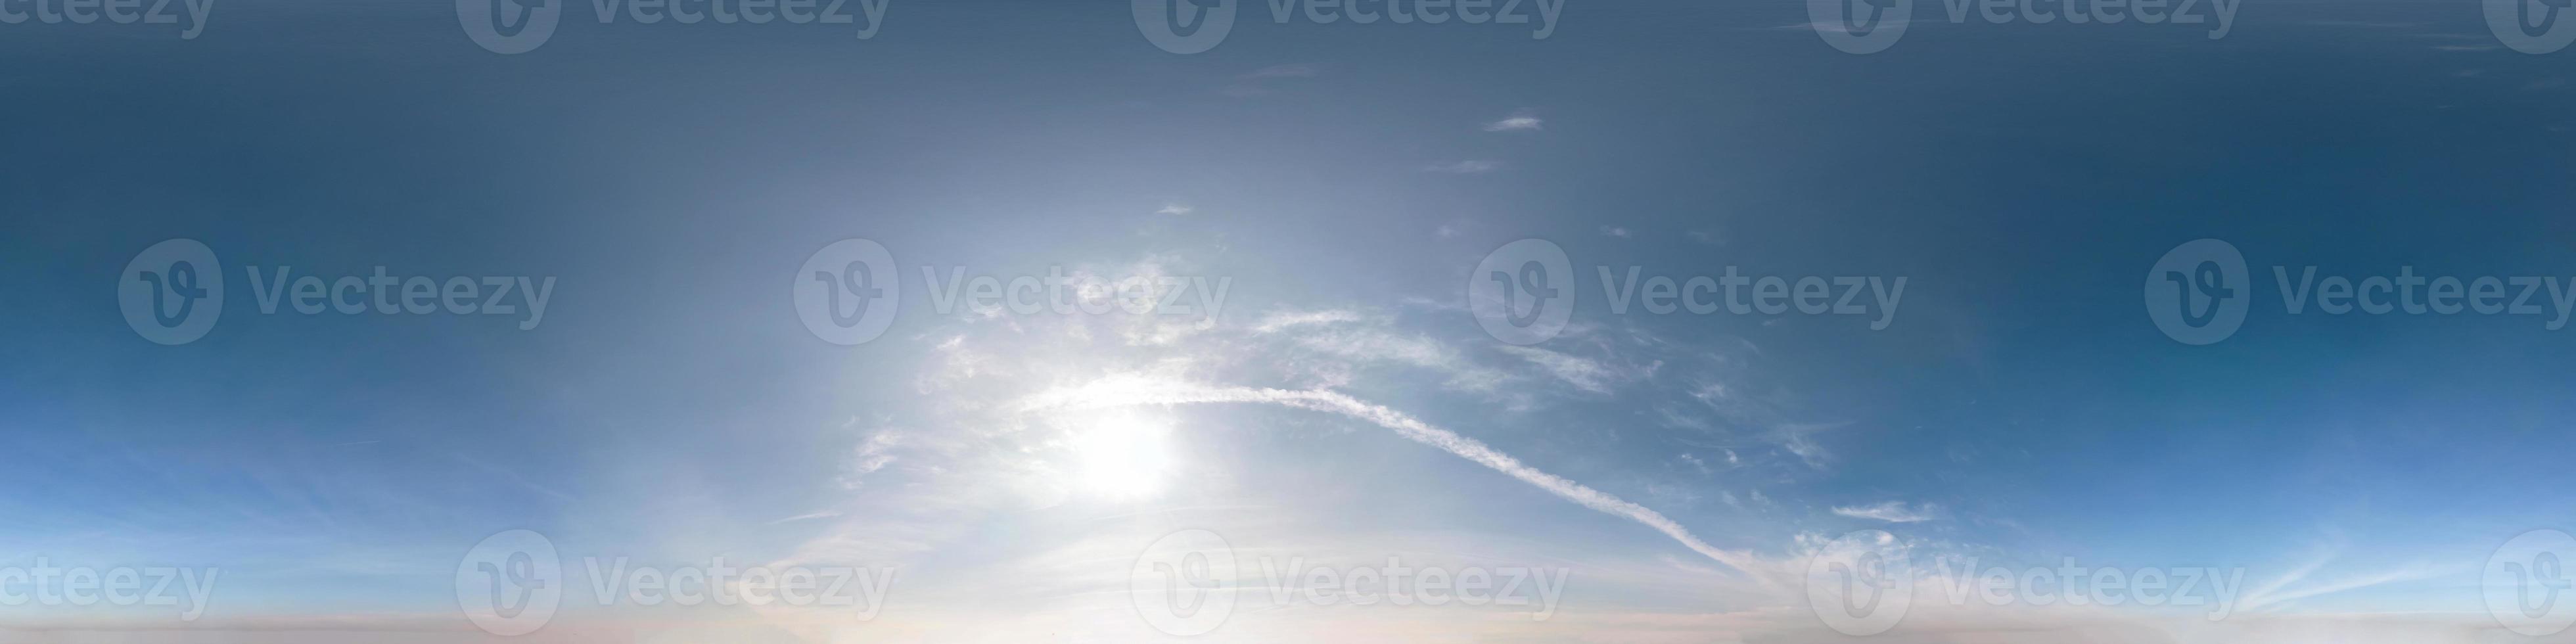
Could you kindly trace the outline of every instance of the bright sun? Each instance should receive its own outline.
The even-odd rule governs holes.
[[[1103,419],[1071,437],[1071,445],[1075,454],[1079,486],[1088,494],[1115,501],[1145,500],[1160,492],[1173,465],[1167,424],[1125,415],[1115,415]]]

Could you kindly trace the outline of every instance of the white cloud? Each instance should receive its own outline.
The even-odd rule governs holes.
[[[2275,607],[2302,599],[2399,582],[2413,581],[2448,575],[2474,572],[2476,567],[2464,564],[2446,566],[2417,564],[2354,575],[2344,575],[2332,581],[2294,586],[2310,580],[2316,573],[2341,556],[2341,548],[2324,549],[2318,556],[2246,592],[2236,610],[2250,612]]]
[[[1813,434],[1842,427],[1845,423],[1784,423],[1773,428],[1770,437],[1779,444],[1781,448],[1799,457],[1811,467],[1823,468],[1832,456],[1822,445],[1813,439]]]
[[[1704,475],[1713,473],[1713,471],[1706,462],[1690,453],[1682,453],[1678,457],[1692,466]]]
[[[1631,231],[1623,227],[1603,226],[1599,228],[1601,235],[1618,238],[1627,238],[1631,237]]]
[[[1175,203],[1167,203],[1160,209],[1156,211],[1157,214],[1170,215],[1188,215],[1194,213],[1194,208],[1187,205]]]
[[[883,468],[897,460],[892,450],[903,442],[904,435],[890,428],[878,431],[860,445],[848,466],[849,472],[844,475],[842,482],[845,487],[858,487],[862,478]]]
[[[1542,129],[1543,121],[1531,111],[1526,109],[1517,112],[1505,118],[1487,123],[1483,126],[1483,130],[1489,132],[1533,131]]]
[[[1597,361],[1540,348],[1508,345],[1497,348],[1503,351],[1522,358],[1542,368],[1555,377],[1586,391],[1598,393],[1610,393],[1610,381],[1617,378],[1617,374]]]
[[[1900,501],[1889,501],[1873,505],[1863,506],[1844,506],[1832,508],[1832,512],[1843,516],[1897,523],[1910,523],[1928,521],[1936,518],[1937,506],[1930,504],[1925,504],[1919,507],[1911,507]]]
[[[1506,373],[1473,364],[1448,345],[1425,337],[1404,335],[1375,329],[1352,329],[1330,331],[1298,338],[1298,346],[1348,360],[1363,361],[1387,361],[1434,370],[1450,376],[1445,385],[1456,390],[1490,392],[1510,378]]]
[[[1358,313],[1345,310],[1323,310],[1319,311],[1286,311],[1274,313],[1264,318],[1255,328],[1255,332],[1267,334],[1293,327],[1313,325],[1327,325],[1339,323],[1360,321],[1362,318]]]

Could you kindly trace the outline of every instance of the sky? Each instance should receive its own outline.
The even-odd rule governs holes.
[[[57,642],[2438,642],[2576,642],[2559,557],[2575,557],[2568,311],[2576,307],[2576,49],[2491,22],[2511,1],[2173,3],[2198,22],[2073,22],[2079,4],[1909,4],[1870,29],[1843,23],[1837,2],[1495,2],[1526,22],[1423,22],[1420,3],[865,1],[811,9],[851,21],[643,22],[662,5],[548,4],[514,37],[479,21],[511,2],[170,2],[171,23],[47,21],[69,5],[1,0],[0,100],[0,448],[0,641]],[[62,586],[138,585],[84,601],[34,585],[50,569]],[[2442,314],[2440,277],[2457,303],[2485,277],[2499,300]],[[748,16],[772,5],[688,1],[685,10]]]

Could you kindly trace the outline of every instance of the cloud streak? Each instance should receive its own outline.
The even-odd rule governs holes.
[[[1053,389],[1024,399],[1018,409],[1024,413],[1058,409],[1079,409],[1122,406],[1227,403],[1269,404],[1338,414],[1376,424],[1412,441],[1426,444],[1477,463],[1591,509],[1630,520],[1657,530],[1695,552],[1742,571],[1755,572],[1759,563],[1748,552],[1724,550],[1711,546],[1666,516],[1648,508],[1530,466],[1479,441],[1424,422],[1402,412],[1334,392],[1240,387],[1214,387],[1128,376],[1107,378],[1082,386]]]
[[[1890,501],[1866,506],[1844,506],[1832,508],[1832,512],[1842,516],[1882,521],[1894,523],[1911,523],[1927,521],[1934,519],[1937,508],[1929,503],[1919,507],[1909,507],[1901,501]]]
[[[1521,110],[1505,118],[1487,123],[1483,127],[1484,131],[1493,132],[1531,131],[1543,129],[1543,121],[1530,110]]]

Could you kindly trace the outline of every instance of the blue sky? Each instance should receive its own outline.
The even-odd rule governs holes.
[[[1221,534],[1248,571],[1265,555],[1350,567],[1396,555],[1431,566],[1560,568],[1571,573],[1549,619],[1506,607],[1272,606],[1256,581],[1210,641],[2513,641],[2481,601],[2491,553],[2525,531],[2569,528],[2568,335],[2540,315],[2289,314],[2271,267],[2339,275],[2549,276],[2576,285],[2570,57],[2501,48],[2473,2],[2246,3],[2223,39],[2186,25],[1954,24],[1927,2],[1892,49],[1858,56],[1827,46],[1797,2],[1595,4],[1572,0],[1544,39],[1525,25],[1277,24],[1254,2],[1215,49],[1182,55],[1155,48],[1120,3],[895,2],[871,38],[842,25],[601,24],[580,4],[538,50],[502,56],[474,44],[447,3],[223,3],[191,40],[152,25],[7,25],[0,45],[6,217],[1,260],[0,442],[20,457],[0,472],[0,563],[220,568],[205,616],[181,624],[157,607],[0,605],[0,625],[159,643],[257,632],[264,641],[483,641],[458,606],[458,562],[495,532],[534,530],[562,551],[568,600],[537,641],[1142,641],[1179,638],[1138,619],[1129,567],[1177,530]],[[1858,638],[1820,623],[1798,583],[1829,540],[1884,529],[1919,561],[2242,571],[2235,612],[1916,602],[1894,631]],[[874,614],[591,601],[581,561],[595,555],[675,568],[711,559],[897,571]],[[331,279],[383,267],[396,276],[553,279],[543,316],[264,313],[244,267]],[[1596,271],[1653,276],[1866,276],[1907,281],[1882,330],[1867,316],[1614,312]],[[923,270],[937,275],[1169,277],[1222,301],[1215,314],[939,311]],[[2178,244],[2224,239],[2251,266],[2243,328],[2207,347],[2175,342],[2141,309],[2140,279]],[[1519,239],[1547,240],[1571,260],[1572,323],[1543,343],[1508,345],[1477,324],[1466,286],[1488,253]],[[228,293],[211,332],[165,347],[122,322],[119,269],[170,238],[200,241],[220,262]],[[808,332],[789,284],[819,248],[854,237],[882,244],[901,278],[889,328],[849,347]]]

